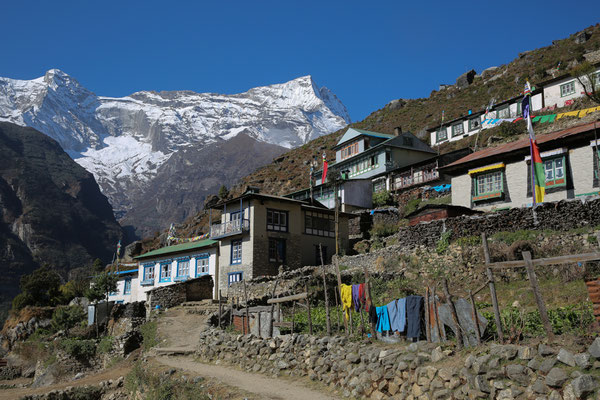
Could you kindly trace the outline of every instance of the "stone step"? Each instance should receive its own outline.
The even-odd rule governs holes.
[[[171,348],[159,348],[153,349],[157,356],[158,355],[190,355],[194,353],[194,349],[193,348],[185,347],[175,347]]]

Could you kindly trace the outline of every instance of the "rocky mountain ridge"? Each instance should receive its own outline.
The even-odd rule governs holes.
[[[187,91],[139,92],[120,98],[98,96],[81,85],[76,79],[57,69],[48,71],[43,77],[31,80],[0,78],[0,120],[34,128],[56,140],[71,157],[93,174],[120,217],[134,208],[157,175],[160,167],[168,163],[172,155],[183,149],[205,146],[235,137],[241,133],[265,143],[291,148],[344,127],[350,120],[347,110],[338,98],[327,88],[317,86],[311,76],[304,76],[285,83],[253,88],[244,93],[228,95]],[[137,221],[137,225],[144,226],[144,221]]]

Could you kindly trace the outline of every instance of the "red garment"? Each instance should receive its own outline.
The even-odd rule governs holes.
[[[366,284],[363,283],[359,284],[359,300],[362,305],[363,305],[365,310],[367,310],[368,309],[366,304],[365,295],[365,285]]]

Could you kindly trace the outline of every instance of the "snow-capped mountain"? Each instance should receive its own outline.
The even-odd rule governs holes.
[[[0,120],[33,127],[58,141],[68,154],[94,175],[116,210],[125,212],[132,207],[133,195],[142,192],[156,175],[158,168],[166,162],[173,153],[191,146],[197,147],[230,139],[242,133],[260,141],[288,148],[300,145],[316,137],[338,130],[351,121],[344,105],[328,88],[317,86],[309,75],[284,83],[254,88],[244,93],[229,95],[183,91],[154,92],[150,91],[137,92],[122,98],[115,98],[98,96],[80,85],[76,80],[60,70],[52,69],[42,77],[31,80],[0,79]]]

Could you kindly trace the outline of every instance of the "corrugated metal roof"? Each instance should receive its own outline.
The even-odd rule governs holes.
[[[489,148],[470,154],[442,168],[449,168],[479,160],[485,159],[490,157],[508,153],[530,147],[529,146],[529,138],[528,137],[509,143],[496,147]],[[600,128],[600,123],[593,122],[590,123],[579,125],[563,130],[537,136],[536,139],[538,145],[572,136],[589,131],[595,128]]]
[[[148,258],[150,257],[169,254],[174,253],[207,247],[211,246],[219,242],[215,240],[207,239],[201,241],[184,243],[165,247],[148,252],[138,256],[134,258],[137,259]]]

